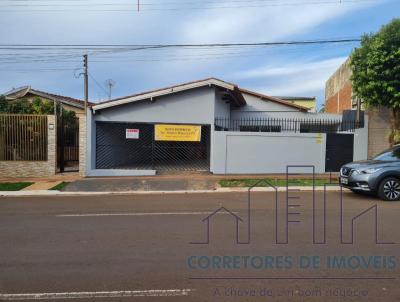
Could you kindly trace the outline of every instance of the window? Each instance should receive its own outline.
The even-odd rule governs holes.
[[[400,148],[395,148],[388,151],[386,151],[378,155],[374,158],[374,160],[385,161],[396,161],[400,160]]]
[[[243,132],[281,132],[281,126],[275,125],[277,126],[240,126],[240,131]]]
[[[243,132],[259,132],[259,127],[257,126],[240,126],[240,131]]]
[[[281,126],[275,125],[277,126],[261,126],[260,129],[261,132],[281,132]]]

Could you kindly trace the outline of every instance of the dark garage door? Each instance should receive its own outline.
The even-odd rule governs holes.
[[[353,161],[354,141],[354,134],[347,134],[327,133],[326,150],[326,164],[325,168],[326,172],[338,172],[341,166],[345,164]]]
[[[154,141],[154,124],[136,123],[124,123],[96,122],[96,169],[142,169],[167,170],[209,171],[210,159],[210,125],[201,125],[201,142],[196,142]],[[138,139],[126,139],[126,129],[138,129]]]

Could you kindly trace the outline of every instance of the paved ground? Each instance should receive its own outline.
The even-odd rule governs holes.
[[[339,193],[327,192],[326,244],[312,245],[312,192],[297,193],[299,200],[291,191],[290,212],[300,212],[289,219],[302,221],[289,226],[289,244],[275,244],[275,193],[263,193],[251,194],[251,230],[250,244],[236,244],[236,214],[239,218],[239,242],[247,242],[247,194],[230,193],[106,196],[74,197],[52,197],[0,198],[0,300],[28,298],[32,300],[48,298],[48,301],[74,301],[66,298],[82,298],[77,301],[247,301],[400,301],[398,258],[389,258],[399,255],[399,245],[375,244],[374,205],[378,204],[378,240],[400,242],[399,221],[398,217],[400,203],[385,203],[378,200],[345,193],[343,207],[343,237],[346,242],[351,239],[351,219],[370,207],[369,211],[355,220],[355,244],[340,244],[340,210]],[[323,238],[323,192],[316,192],[315,238],[319,243]],[[284,240],[286,235],[284,222],[285,194],[278,193],[278,240]],[[327,269],[327,256],[346,256],[347,264],[354,265],[354,269]],[[302,256],[321,256],[321,268],[299,269],[298,258]],[[209,244],[189,244],[206,240],[207,214],[223,206],[232,211],[232,215],[222,212],[210,219]],[[345,298],[339,296],[344,293],[363,296]],[[215,266],[204,268],[210,258]],[[37,296],[17,296],[34,292]],[[303,298],[306,290],[311,297]]]
[[[192,190],[214,190],[217,186],[217,182],[215,179],[205,178],[198,178],[194,179],[189,177],[181,178],[161,178],[157,177],[149,178],[135,178],[129,177],[127,178],[89,178],[78,180],[67,185],[62,191],[69,192],[112,192],[135,191],[169,191]]]
[[[178,175],[168,174],[170,175],[162,175],[142,177],[117,177],[95,178],[86,178],[74,181],[66,186],[62,191],[69,192],[112,192],[135,191],[171,191],[194,190],[212,190],[218,188],[218,182],[222,179],[235,179],[258,178],[271,178],[282,179],[287,178],[285,174],[251,175],[214,175],[207,173],[188,173],[182,177],[182,172]],[[337,180],[337,173],[332,174],[327,173],[315,175],[318,178],[324,178]],[[290,178],[312,178],[311,174],[293,176]]]
[[[35,182],[33,183],[40,182],[46,182],[61,181],[65,181],[69,182],[77,180],[82,178],[79,174],[78,172],[69,172],[65,173],[57,173],[56,175],[49,177],[34,177],[36,178],[28,177],[13,178],[5,177],[0,177],[0,182]]]
[[[23,189],[23,191],[29,191],[44,190],[48,190],[54,187],[62,182],[63,181],[59,181],[55,180],[53,181],[42,181],[34,183],[31,185]]]

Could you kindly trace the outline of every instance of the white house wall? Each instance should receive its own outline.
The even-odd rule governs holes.
[[[326,138],[326,134],[292,133],[269,133],[233,132],[225,132],[221,131],[214,134],[214,174],[247,174],[285,173],[287,165],[314,165],[316,173],[325,173],[325,160]]]
[[[243,92],[243,97],[245,98],[247,105],[238,109],[241,111],[254,111],[275,112],[295,112],[299,111],[298,109],[281,104],[271,101],[260,99],[259,97],[244,93]]]
[[[244,97],[248,105],[238,108],[233,108],[230,116],[232,119],[249,118],[282,118],[305,119],[313,119],[336,120],[341,120],[342,115],[338,114],[315,113],[299,111],[299,109],[291,107],[271,101],[265,100],[255,96],[247,94],[243,94]],[[220,117],[225,117],[223,116],[217,116]]]
[[[354,136],[354,149],[353,160],[355,161],[364,160],[368,159],[368,124],[369,120],[367,115],[365,115],[364,118],[364,128],[355,129]]]

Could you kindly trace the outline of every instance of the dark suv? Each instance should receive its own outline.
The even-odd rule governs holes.
[[[350,189],[355,192],[370,192],[376,194],[382,199],[392,201],[400,199],[400,145],[397,145],[392,148],[383,152],[376,156],[371,160],[359,161],[350,163],[343,166],[340,171],[340,180],[341,185]]]

